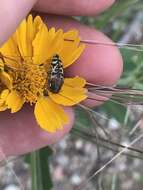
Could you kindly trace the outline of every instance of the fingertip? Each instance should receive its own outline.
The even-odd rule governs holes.
[[[121,76],[123,69],[123,62],[122,57],[117,47],[116,46],[102,45],[103,44],[113,44],[113,42],[106,36],[102,33],[98,31],[92,29],[88,29],[88,33],[84,31],[84,34],[81,30],[81,35],[84,40],[89,39],[87,35],[88,34],[90,36],[90,41],[94,40],[100,43],[101,41],[101,44],[90,45],[88,44],[86,45],[86,49],[77,62],[67,69],[66,73],[71,77],[77,75],[78,75],[86,79],[87,83],[91,83],[99,85],[108,86],[114,86],[118,81]],[[98,96],[94,94],[89,96],[88,96],[87,100],[83,101],[84,105],[91,107],[97,106],[102,104],[110,98],[105,97],[101,96]]]
[[[84,78],[89,82],[96,84],[107,85],[114,85],[119,79],[122,73],[123,67],[123,62],[122,57],[117,47],[113,45],[105,45],[108,44],[113,44],[113,43],[109,38],[99,31],[93,29],[86,26],[77,24],[77,27],[80,33],[81,38],[84,42],[84,40],[88,40],[92,41],[99,42],[99,44],[91,44],[91,45],[87,43],[86,46],[85,50],[76,63],[67,68],[66,72],[70,77],[73,76],[78,75]]]
[[[1,122],[0,125],[0,151],[1,151],[7,156],[18,155],[33,151],[43,147],[49,145],[53,144],[57,142],[61,139],[69,132],[73,125],[74,121],[74,111],[70,108],[64,108],[65,112],[68,114],[69,118],[69,123],[66,125],[62,127],[64,128],[56,131],[57,132],[51,133],[47,132],[42,129],[37,125],[36,120],[34,116],[33,109],[31,106],[27,105],[23,109],[16,113],[12,114],[9,111],[1,112],[0,117]],[[0,153],[0,158],[1,160],[2,156]]]
[[[115,1],[116,0],[87,0],[89,1],[81,0],[82,1],[76,0],[63,0],[59,1],[47,0],[41,0],[39,1],[38,1],[34,8],[37,11],[39,11],[52,14],[71,15],[85,15],[95,15],[105,10],[111,6]],[[56,7],[55,5],[56,2]]]
[[[94,4],[93,6],[91,3],[91,7],[89,9],[88,13],[89,17],[91,15],[96,15],[104,11],[112,6],[115,2],[115,0],[95,0],[97,1],[93,0]]]

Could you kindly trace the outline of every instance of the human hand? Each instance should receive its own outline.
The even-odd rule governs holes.
[[[7,111],[0,113],[0,146],[3,152],[7,155],[14,155],[21,154],[37,149],[41,147],[49,144],[54,143],[63,137],[70,130],[73,125],[74,121],[74,113],[72,108],[64,108],[70,117],[70,123],[64,127],[64,130],[53,133],[48,133],[42,130],[36,123],[33,112],[33,108],[29,106],[25,106],[22,110],[16,113],[12,114]],[[55,1],[53,0],[39,0],[33,9],[45,13],[39,13],[43,18],[48,25],[48,27],[54,26],[57,28],[59,27],[65,30],[73,28],[76,28],[79,32],[82,39],[88,39],[93,40],[100,41],[104,43],[108,43],[112,41],[102,33],[81,24],[68,17],[64,16],[55,16],[47,15],[47,13],[57,14],[72,15],[88,15],[98,13],[105,9],[113,3],[113,0],[92,0],[85,2],[86,1],[66,0]],[[85,51],[77,62],[77,63],[69,67],[66,72],[67,72],[68,76],[74,76],[78,75],[84,78],[89,82],[97,84],[108,85],[112,85],[116,83],[120,76],[122,71],[122,60],[121,56],[116,47],[108,47],[92,45],[87,45]],[[36,2],[36,0],[29,0],[28,2],[25,0],[20,1],[18,0],[3,0],[1,4],[0,20],[1,24],[0,37],[0,45],[15,31],[17,26],[20,22],[29,12]],[[93,104],[93,102],[85,102],[89,104]],[[96,105],[95,101],[94,105]]]

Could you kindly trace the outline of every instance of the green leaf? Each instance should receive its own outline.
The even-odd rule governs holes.
[[[130,6],[139,2],[141,1],[139,0],[118,0],[112,7],[100,16],[99,17],[97,21],[96,22],[96,26],[97,28],[101,28],[105,27],[107,23],[108,23],[114,19],[118,16],[122,14],[124,11],[125,10]]]
[[[84,110],[78,107],[78,108],[75,109],[75,117],[76,117],[74,126],[75,128],[79,128],[80,126],[83,127],[92,127],[92,123],[90,118],[89,117],[89,116],[86,111],[87,110]]]
[[[118,84],[122,85],[123,86],[130,86],[130,87],[142,89],[143,79],[142,71],[143,67],[143,56],[142,52],[133,52],[132,50],[128,50],[122,49],[121,52],[123,57],[124,63],[124,70],[123,75],[121,79]]]
[[[120,105],[118,105],[114,103],[110,102],[106,102],[105,104],[100,107],[101,110],[105,112],[108,116],[108,118],[112,118],[111,117],[116,119],[117,120],[121,123],[125,122],[124,121],[124,119],[126,112],[126,108]]]
[[[49,166],[49,157],[51,156],[52,152],[52,151],[49,147],[45,147],[45,148],[39,150],[31,153],[30,156],[31,173],[32,175],[32,190],[51,190],[53,186],[50,173]]]

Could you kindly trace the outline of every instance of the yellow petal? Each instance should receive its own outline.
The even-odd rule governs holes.
[[[55,29],[54,27],[53,27],[49,29],[49,40],[53,41],[52,40],[54,39],[56,30]]]
[[[60,29],[58,31],[53,34],[52,39],[54,40],[49,40],[52,38],[50,37],[49,36],[48,45],[48,58],[50,58],[55,54],[60,54],[61,51],[63,46],[63,31],[64,30]]]
[[[26,30],[27,34],[26,36],[27,40],[27,45],[28,51],[27,49],[28,53],[28,56],[32,56],[33,54],[33,50],[32,43],[35,37],[36,33],[33,22],[33,18],[32,15],[29,15],[27,19],[27,29],[26,27],[27,31]]]
[[[76,30],[72,30],[70,31],[69,31],[63,34],[64,41],[63,44],[62,50],[60,51],[60,55],[61,59],[63,62],[64,68],[68,67],[69,66],[75,62],[79,57],[85,48],[85,45],[84,44],[80,44],[80,39],[78,35],[78,31]]]
[[[80,56],[84,50],[85,49],[85,45],[83,44],[82,44],[77,48],[76,49],[68,58],[64,60],[64,68],[68,67],[69,66],[75,62]]]
[[[84,88],[82,87],[85,85],[86,81],[83,79],[79,77],[74,77],[76,78],[66,78],[64,81],[64,83],[59,93],[55,94],[56,93],[49,92],[49,95],[52,100],[58,104],[60,104],[66,106],[71,106],[77,104],[83,100],[87,98],[86,92],[88,91]]]
[[[5,56],[10,56],[8,57],[13,56],[17,57],[19,55],[17,47],[17,45],[14,40],[13,36],[11,37],[10,37],[8,41],[4,43],[4,45],[0,48],[0,52]]]
[[[64,39],[67,40],[65,39],[69,40],[73,40],[76,39],[78,35],[78,31],[76,29],[72,29],[74,30],[71,30],[67,32],[64,33]]]
[[[11,113],[12,113],[16,112],[20,110],[24,103],[23,99],[22,99],[16,91],[12,91],[8,96],[6,100],[6,103],[9,109],[11,109]]]
[[[63,44],[63,30],[61,29],[59,29],[56,33],[55,28],[51,28],[48,32],[47,26],[44,24],[43,24],[34,41],[33,40],[34,55],[33,59],[34,63],[39,64],[44,63],[46,61],[50,62],[51,57],[55,54],[59,54],[60,50],[61,51]]]
[[[0,111],[4,111],[8,109],[7,105],[4,104],[0,106]]]
[[[19,59],[19,54],[18,50],[17,45],[14,39],[14,34],[13,36],[9,38],[9,40],[5,43],[4,44],[0,49],[0,52],[4,58],[6,66],[8,63],[8,65],[12,65],[12,66],[16,64],[17,64],[17,63]]]
[[[9,92],[9,91],[10,90],[6,89],[2,91],[0,95],[0,111],[4,111],[8,108],[6,104],[6,100],[8,96]]]
[[[40,16],[36,16],[34,20],[33,26],[34,28],[35,34],[39,31],[43,23],[43,22]]]
[[[62,49],[60,53],[60,56],[62,60],[64,60],[64,66],[67,64],[65,62],[68,62],[65,60],[69,59],[69,58],[72,54],[77,48],[79,44],[80,40],[78,37],[77,39],[69,41],[68,40],[64,40]]]
[[[48,98],[46,97],[41,97],[43,98],[39,98],[35,106],[35,108],[34,112],[37,122],[40,126],[43,129],[47,131],[53,133],[51,132],[56,132],[57,129],[63,129],[63,125],[67,124],[69,120],[68,117],[64,111],[60,106],[56,104]]]
[[[6,89],[5,90],[4,89],[0,95],[0,100],[1,98],[4,102],[7,98],[9,93],[9,91],[10,90]]]
[[[1,98],[0,101],[0,107],[3,106],[4,102]]]
[[[0,75],[0,79],[3,84],[9,89],[12,89],[12,79],[9,74],[5,72],[1,72]]]
[[[18,48],[22,57],[25,58],[23,57],[28,56],[28,48],[27,35],[26,37],[27,33],[26,20],[24,19],[21,23],[17,30],[16,31],[15,35],[16,35],[17,42],[18,46]]]
[[[39,26],[34,24],[32,15],[29,15],[26,21],[26,19],[23,20],[18,28],[15,33],[15,39],[16,39],[19,51],[22,57],[26,59],[26,55],[28,59],[30,57],[33,55],[33,50],[32,43],[35,37],[38,30],[39,29],[35,28]],[[36,20],[37,22],[37,19]]]
[[[86,84],[86,80],[80,77],[77,76],[73,78],[65,78],[64,82],[65,84],[65,85],[73,87],[79,86],[77,87],[84,87]]]
[[[41,27],[38,32],[32,44],[33,46],[33,62],[36,64],[40,64],[44,63],[47,59],[48,47],[48,30],[45,24],[43,23],[41,26]]]

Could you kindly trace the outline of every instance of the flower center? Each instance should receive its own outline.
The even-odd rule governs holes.
[[[39,96],[43,95],[44,87],[45,89],[45,84],[47,80],[47,74],[46,70],[44,66],[41,66],[31,63],[25,61],[25,62],[20,65],[20,69],[12,69],[10,74],[12,74],[13,80],[13,90],[14,90],[18,91],[22,98],[23,97],[25,102],[30,102],[30,104],[35,103],[36,103],[37,100]]]

